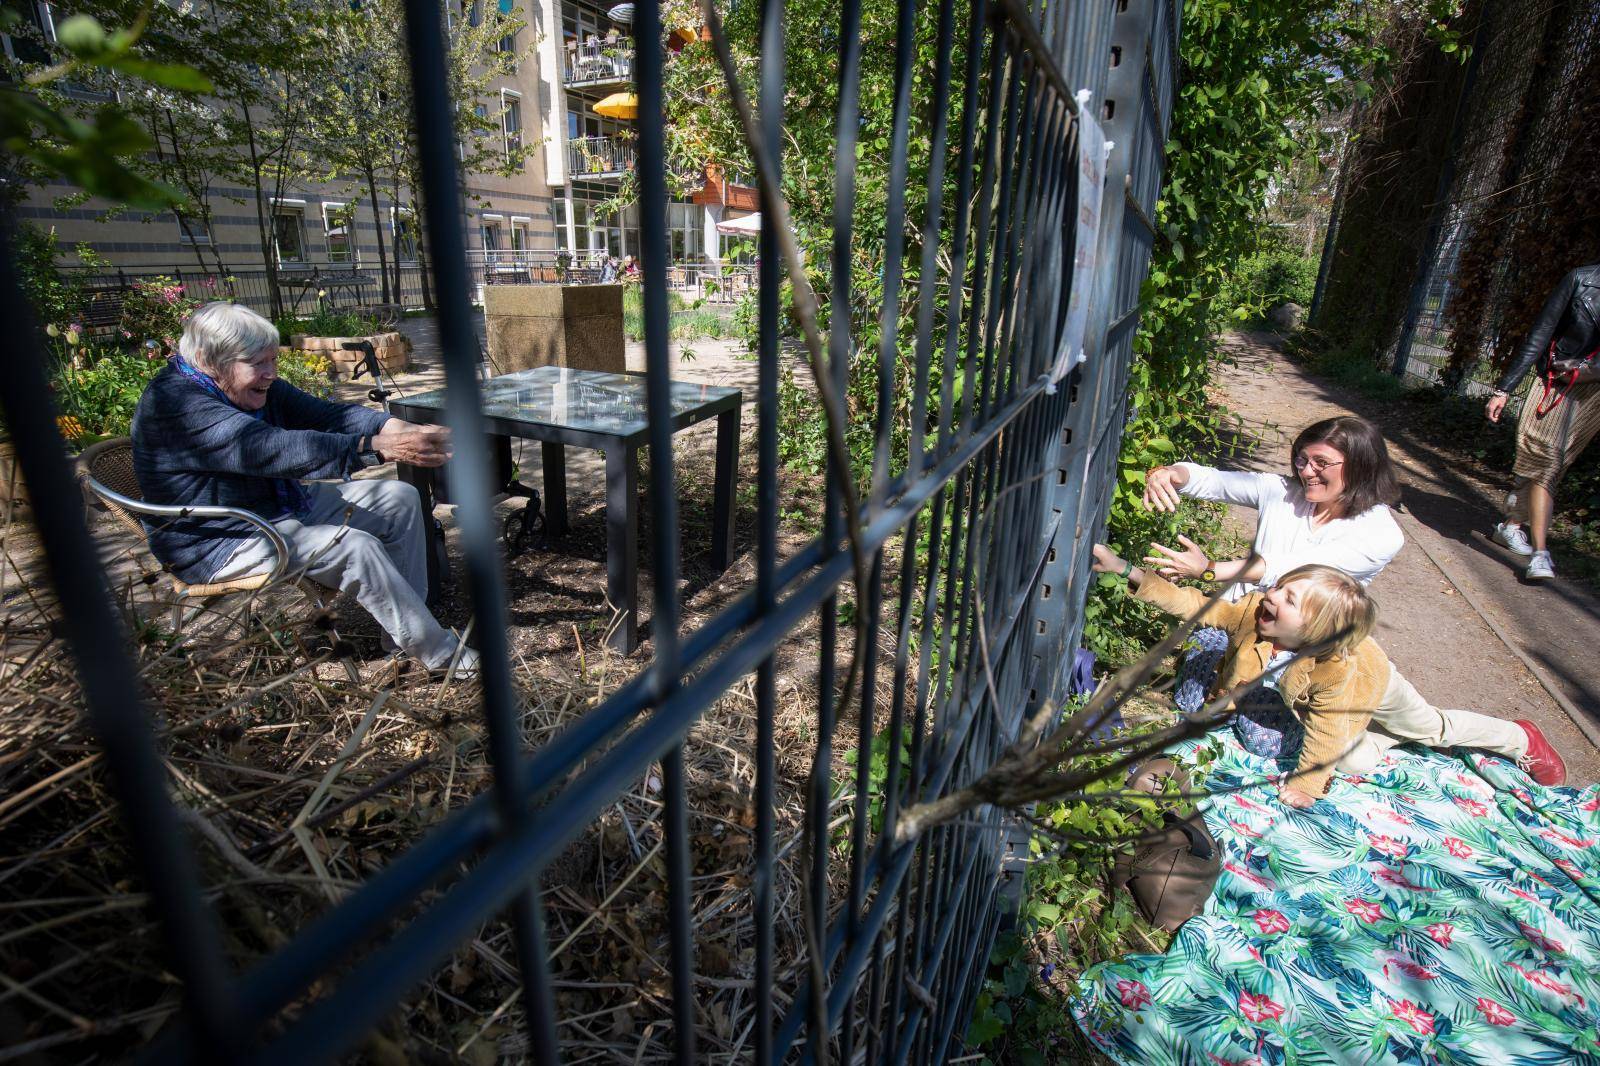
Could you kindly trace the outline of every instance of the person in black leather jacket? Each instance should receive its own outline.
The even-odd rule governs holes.
[[[1493,540],[1530,559],[1526,576],[1534,581],[1555,576],[1546,543],[1556,488],[1562,476],[1600,429],[1600,382],[1552,381],[1547,373],[1551,349],[1563,356],[1581,357],[1600,349],[1600,264],[1590,264],[1569,272],[1552,292],[1484,411],[1491,422],[1498,422],[1510,394],[1532,368],[1539,377],[1524,404],[1518,427],[1517,456],[1514,471],[1517,479],[1505,520],[1495,528]]]

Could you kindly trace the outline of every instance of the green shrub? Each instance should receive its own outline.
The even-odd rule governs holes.
[[[310,317],[287,313],[279,317],[275,323],[279,332],[281,345],[289,345],[291,335],[298,334],[319,337],[363,337],[387,331],[375,320],[352,311],[319,307]]]
[[[1305,255],[1296,241],[1274,231],[1268,231],[1258,242],[1255,248],[1237,261],[1219,295],[1222,308],[1236,322],[1259,321],[1273,306],[1289,301],[1309,308],[1314,292],[1318,265],[1317,258]]]
[[[59,243],[54,231],[46,231],[25,222],[16,229],[15,263],[24,295],[33,306],[41,324],[63,326],[78,321],[83,309],[84,293],[80,276],[74,272],[63,272],[56,267]]]
[[[103,437],[127,435],[133,414],[146,385],[167,363],[158,353],[151,355],[146,351],[128,352],[115,349],[83,346],[75,348],[71,356],[60,361],[52,381],[64,436],[81,446]]]

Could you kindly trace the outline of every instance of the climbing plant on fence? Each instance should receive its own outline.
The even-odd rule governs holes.
[[[1437,0],[1416,4],[1373,5],[1315,0],[1198,0],[1185,4],[1181,87],[1166,152],[1169,178],[1154,221],[1161,235],[1144,292],[1136,361],[1130,381],[1131,414],[1123,439],[1120,481],[1110,517],[1110,537],[1127,551],[1141,551],[1153,538],[1169,544],[1179,530],[1195,535],[1194,514],[1151,515],[1140,504],[1146,471],[1153,466],[1216,449],[1219,415],[1205,403],[1211,368],[1221,357],[1215,340],[1231,308],[1221,297],[1258,247],[1261,220],[1273,178],[1328,144],[1327,117],[1364,98],[1389,77],[1392,54],[1384,31],[1394,17],[1422,18],[1437,39],[1454,39],[1449,20],[1456,4]],[[1141,609],[1132,609],[1118,583],[1107,581],[1091,611],[1089,637],[1099,651],[1114,651],[1118,638],[1144,644],[1154,640],[1158,624]]]

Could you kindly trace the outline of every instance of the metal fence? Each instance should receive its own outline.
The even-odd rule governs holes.
[[[336,309],[392,303],[408,310],[429,306],[428,273],[417,263],[390,264],[388,299],[383,286],[383,274],[377,263],[332,262],[282,267],[277,271],[279,290],[284,312],[309,316],[321,302]],[[186,295],[202,299],[233,299],[268,317],[272,316],[271,284],[264,266],[221,271],[203,271],[194,266],[137,266],[106,273],[78,275],[85,296],[84,313],[87,326],[113,327],[120,316],[124,294],[137,284],[167,277],[183,285]]]
[[[102,637],[117,626],[50,412],[36,323],[19,296],[10,254],[0,246],[0,299],[14,330],[35,340],[0,388],[86,699],[185,1008],[149,1062],[315,1062],[339,1057],[485,922],[508,915],[514,928],[530,1057],[558,1062],[564,1020],[556,1010],[539,889],[541,874],[567,843],[639,778],[661,765],[675,1059],[696,1062],[695,935],[689,920],[688,807],[681,745],[690,727],[728,687],[754,674],[756,806],[751,896],[758,938],[747,979],[759,1005],[751,1041],[760,1063],[810,1059],[830,1039],[841,1061],[942,1063],[955,1054],[1004,908],[1001,814],[985,809],[898,847],[893,836],[900,808],[968,784],[1014,736],[1025,712],[1062,694],[1080,633],[1089,551],[1111,498],[1140,285],[1146,273],[1177,66],[1177,6],[1161,0],[1059,5],[1012,0],[939,2],[928,219],[906,219],[903,197],[887,203],[883,335],[894,339],[908,226],[923,230],[914,351],[880,350],[879,411],[890,411],[896,381],[911,380],[914,433],[903,469],[888,469],[890,418],[878,418],[878,459],[856,533],[869,559],[868,648],[888,626],[899,632],[892,659],[868,655],[854,707],[862,760],[855,775],[847,899],[829,901],[825,847],[811,857],[810,902],[821,935],[820,985],[808,980],[783,1002],[774,993],[775,652],[789,634],[815,621],[821,633],[815,757],[821,772],[807,812],[826,840],[836,711],[837,599],[852,577],[837,480],[832,476],[822,535],[791,560],[778,564],[779,253],[771,228],[761,236],[757,410],[758,496],[754,586],[696,631],[680,633],[666,273],[668,242],[661,105],[663,49],[643,47],[636,57],[655,595],[651,663],[631,682],[537,750],[523,750],[511,683],[505,596],[487,495],[464,490],[457,504],[467,588],[482,646],[482,704],[495,774],[492,787],[248,972],[233,974],[165,785],[165,774],[129,655]],[[440,329],[462,487],[490,484],[476,365],[440,12],[433,0],[408,0],[408,28]],[[1099,270],[1074,276],[1079,88],[1089,88],[1112,151],[1099,232]],[[762,141],[770,154],[782,147],[782,0],[763,0]],[[860,7],[842,11],[837,159],[856,158]],[[853,170],[838,168],[831,300],[849,303]],[[909,764],[890,759],[880,830],[868,821],[867,739],[880,721]],[[1093,294],[1082,364],[1051,388],[1072,290]],[[890,189],[906,185],[908,106],[896,107]],[[640,0],[633,16],[637,41],[661,41],[658,3]],[[899,607],[883,606],[885,549],[898,542]],[[836,321],[830,371],[842,376],[852,340]],[[899,103],[908,103],[914,69],[906,48],[895,71]],[[901,41],[914,37],[918,0],[900,2]],[[879,671],[893,672],[891,706],[875,706]],[[930,389],[934,359],[951,369]],[[811,1024],[820,1004],[827,1032]]]

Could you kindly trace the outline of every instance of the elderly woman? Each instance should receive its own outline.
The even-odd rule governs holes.
[[[272,323],[245,307],[215,301],[196,310],[184,329],[177,357],[150,382],[137,407],[132,432],[136,476],[146,500],[160,504],[229,506],[254,512],[275,524],[291,550],[290,568],[325,586],[349,591],[383,628],[392,644],[432,670],[446,669],[459,650],[457,640],[427,609],[424,519],[415,488],[395,480],[347,480],[352,471],[394,459],[421,466],[439,466],[449,458],[447,429],[413,425],[361,406],[327,402],[304,393],[277,377],[278,331]],[[149,523],[151,551],[184,582],[219,582],[267,572],[274,561],[271,545],[244,523],[221,520],[181,520]],[[470,676],[476,671],[477,653],[461,648],[455,676]]]

